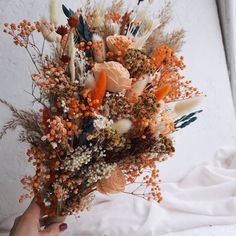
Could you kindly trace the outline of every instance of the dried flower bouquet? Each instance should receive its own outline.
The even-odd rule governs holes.
[[[18,126],[22,127],[18,141],[30,143],[30,147],[27,152],[28,159],[35,167],[35,176],[25,176],[22,180],[23,186],[29,192],[20,198],[34,197],[45,213],[52,217],[76,214],[88,209],[94,199],[94,191],[106,194],[119,193],[123,192],[149,200],[153,199],[160,203],[162,199],[159,183],[159,173],[156,164],[172,156],[175,150],[172,139],[172,133],[196,120],[196,115],[199,111],[184,115],[200,101],[200,92],[191,85],[191,81],[184,79],[180,72],[185,66],[182,57],[178,57],[177,53],[183,44],[184,30],[181,29],[170,33],[165,33],[165,27],[171,19],[169,3],[157,14],[152,16],[140,7],[128,11],[123,0],[112,0],[112,5],[87,1],[85,8],[74,11],[63,5],[62,9],[68,20],[67,24],[58,26],[58,0],[51,0],[50,10],[51,14],[50,21],[44,18],[39,22],[32,23],[25,19],[18,24],[5,24],[4,31],[12,37],[14,43],[27,51],[35,67],[35,71],[32,75],[32,94],[34,101],[41,105],[41,109],[37,111],[18,110],[2,99],[0,101],[9,107],[14,117],[5,124],[0,135],[0,139],[5,135],[8,129],[14,129]],[[42,45],[36,44],[34,38],[37,33],[43,36]],[[45,44],[51,45],[51,54],[45,54]],[[124,188],[132,184],[136,187],[129,192]],[[142,0],[139,5],[145,4]],[[147,5],[151,6],[151,1]]]

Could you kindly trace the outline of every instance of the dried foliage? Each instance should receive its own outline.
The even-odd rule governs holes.
[[[20,138],[20,141],[26,141],[33,140],[30,142],[31,144],[37,135],[40,139],[42,135],[41,129],[39,124],[40,114],[32,110],[29,111],[19,110],[4,100],[0,99],[0,102],[8,107],[12,113],[12,119],[7,122],[3,127],[0,133],[0,139],[2,139],[5,134],[6,134],[8,130],[14,130],[19,126],[24,130]]]

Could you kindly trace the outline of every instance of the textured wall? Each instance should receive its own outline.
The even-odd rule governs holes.
[[[197,164],[211,158],[219,146],[235,144],[236,139],[234,113],[232,104],[221,36],[215,2],[214,0],[179,0],[173,1],[175,20],[171,27],[182,26],[187,30],[187,42],[184,47],[184,52],[187,68],[185,73],[187,77],[193,80],[196,85],[209,95],[202,106],[205,111],[199,117],[198,121],[190,127],[180,132],[176,136],[176,156],[172,159],[161,165],[161,174],[164,181],[171,181],[182,176],[188,170]],[[24,90],[31,90],[30,74],[33,70],[29,60],[23,49],[17,48],[9,41],[9,37],[0,33],[0,97],[7,100],[11,103],[20,108],[32,107],[31,98]],[[8,134],[4,140],[0,142],[0,157],[1,161],[0,170],[0,219],[7,215],[19,212],[25,206],[18,204],[18,197],[21,192],[21,187],[19,181],[21,176],[31,171],[31,168],[25,160],[25,145],[17,143],[16,133],[14,132]],[[48,13],[47,0],[0,0],[0,7],[1,11],[0,22],[2,32],[2,22],[16,22],[24,18],[35,20]],[[0,127],[8,119],[10,114],[6,108],[0,106]],[[76,8],[80,2],[79,0],[61,0],[61,2],[66,4],[72,8]],[[160,0],[155,0],[158,4]],[[62,16],[61,20],[65,20]]]

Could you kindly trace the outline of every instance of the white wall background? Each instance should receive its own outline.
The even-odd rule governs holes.
[[[186,77],[192,79],[195,85],[208,95],[202,107],[205,111],[199,115],[199,120],[191,126],[177,133],[175,137],[176,143],[176,153],[175,157],[160,165],[162,179],[165,181],[173,181],[179,178],[194,166],[211,158],[217,149],[222,146],[229,145],[234,145],[236,142],[236,127],[227,71],[216,5],[214,0],[176,0],[171,2],[173,3],[175,19],[171,27],[176,27],[183,26],[187,31],[186,43],[184,47],[183,52],[187,66],[185,73]],[[0,33],[0,97],[20,108],[32,108],[31,97],[24,92],[24,90],[30,91],[31,86],[30,77],[30,73],[33,69],[27,56],[23,49],[17,48],[13,45],[5,34]],[[17,142],[17,137],[15,132],[8,134],[4,140],[0,142],[0,220],[4,217],[14,213],[20,212],[25,206],[18,203],[18,198],[21,192],[20,178],[25,174],[30,172],[31,168],[25,160],[25,154],[26,146]],[[47,0],[0,0],[1,17],[0,15],[1,32],[3,22],[17,22],[25,18],[29,19],[33,21],[48,13]],[[0,127],[9,119],[10,114],[5,107],[0,106]],[[80,4],[79,0],[62,0],[60,1],[74,9]],[[155,0],[157,6],[162,0]],[[65,21],[64,16],[61,21]]]

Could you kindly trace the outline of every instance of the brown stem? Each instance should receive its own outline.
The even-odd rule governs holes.
[[[41,73],[36,63],[29,50],[27,46],[25,46],[25,48],[29,55],[31,59],[31,60],[33,63],[39,74]]]

